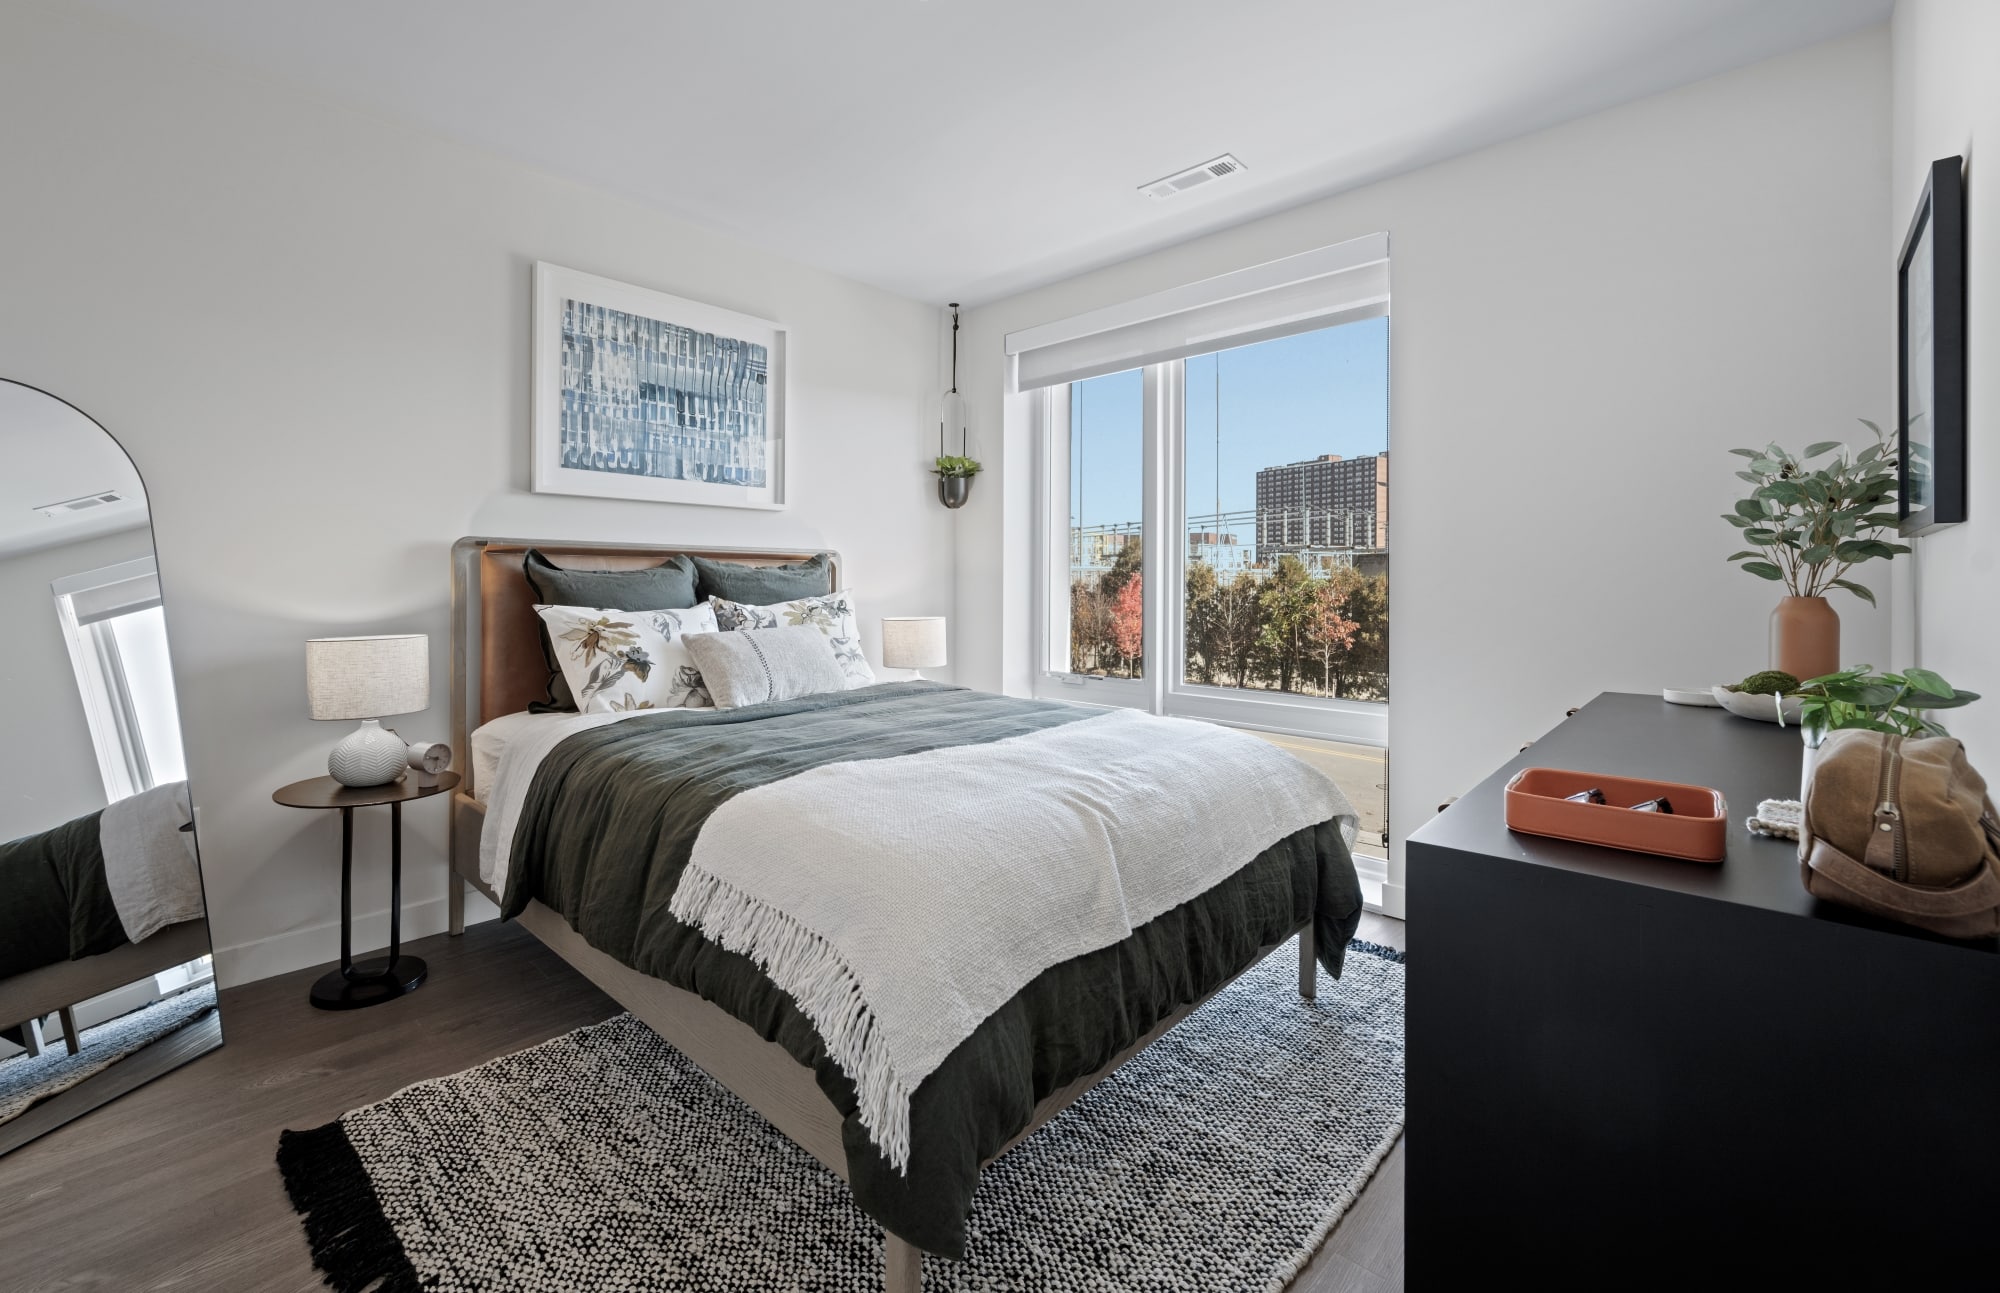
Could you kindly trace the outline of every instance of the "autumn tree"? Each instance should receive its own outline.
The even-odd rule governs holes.
[[[1130,673],[1130,663],[1143,654],[1143,645],[1129,653],[1121,649],[1119,640],[1120,606],[1128,586],[1139,579],[1144,551],[1138,535],[1131,535],[1118,548],[1108,569],[1095,579],[1075,579],[1070,586],[1070,668],[1077,672]],[[1143,625],[1143,615],[1135,610],[1128,617]],[[1142,605],[1142,591],[1131,594],[1135,605]]]
[[[1324,663],[1333,696],[1387,701],[1388,576],[1384,575],[1365,576],[1352,567],[1332,571],[1328,583],[1338,598],[1341,616],[1356,624],[1346,650],[1327,654]]]
[[[1345,595],[1334,579],[1319,580],[1314,590],[1314,604],[1309,640],[1319,653],[1322,671],[1322,694],[1332,695],[1331,664],[1336,654],[1344,654],[1352,649],[1360,623],[1344,616]]]
[[[1112,602],[1110,629],[1111,644],[1120,657],[1127,676],[1140,676],[1140,670],[1134,667],[1133,662],[1142,658],[1144,649],[1143,574],[1135,574],[1122,584]]]

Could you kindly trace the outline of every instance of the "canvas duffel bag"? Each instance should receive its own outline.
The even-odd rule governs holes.
[[[1950,737],[1914,738],[1860,729],[1841,729],[1827,734],[1805,792],[1800,835],[1800,858],[1805,888],[1818,897],[1956,938],[1990,937],[2000,932],[2000,825],[1983,779],[1967,760],[1961,742]]]

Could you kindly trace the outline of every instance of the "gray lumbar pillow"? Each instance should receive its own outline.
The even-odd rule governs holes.
[[[847,689],[847,679],[828,638],[815,626],[796,626],[753,631],[690,633],[679,640],[689,652],[717,709],[726,709]]]
[[[731,601],[760,605],[828,594],[833,591],[830,554],[821,553],[804,562],[764,566],[713,560],[697,556],[691,558],[698,577],[696,590],[701,598],[720,597]]]

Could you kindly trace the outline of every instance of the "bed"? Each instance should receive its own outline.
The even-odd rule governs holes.
[[[906,1114],[912,1137],[899,1157],[886,1148],[867,1101],[804,1013],[812,1007],[776,987],[751,958],[680,926],[647,942],[605,914],[658,902],[646,875],[627,875],[617,857],[594,860],[603,873],[577,879],[579,847],[561,827],[557,774],[538,772],[518,829],[500,817],[488,833],[489,795],[509,741],[536,719],[497,723],[540,700],[547,674],[523,558],[532,546],[556,564],[579,569],[637,569],[681,553],[754,565],[794,562],[812,553],[632,545],[570,544],[467,538],[453,547],[452,726],[466,781],[451,801],[449,906],[452,932],[463,932],[465,888],[479,890],[849,1185],[862,1208],[885,1227],[884,1287],[892,1293],[919,1291],[923,1250],[956,1257],[979,1168],[1003,1154],[1271,951],[1298,940],[1301,995],[1312,998],[1319,965],[1336,973],[1360,912],[1360,894],[1341,830],[1333,819],[1289,834],[1205,893],[1147,920],[1128,937],[1040,972],[915,1088]],[[950,743],[921,733],[926,722],[997,743],[1008,734],[1075,723],[1077,711],[934,684],[895,683],[753,711],[680,711],[641,715],[557,744],[565,777],[643,761],[697,767],[745,758],[745,732],[809,733],[787,750],[838,740],[871,742],[869,760]],[[482,868],[481,835],[505,834],[513,864],[495,884],[491,842]]]
[[[147,976],[207,955],[209,947],[194,851],[178,827],[187,817],[185,784],[171,783],[31,836],[0,844],[0,1025],[19,1026],[20,1041],[32,1055],[38,1048],[37,1020],[62,1012],[66,1046],[75,1054],[78,1034],[69,1007]]]

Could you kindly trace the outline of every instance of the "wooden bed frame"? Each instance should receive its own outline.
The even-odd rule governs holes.
[[[479,841],[486,811],[472,777],[469,738],[473,728],[541,699],[546,673],[533,597],[521,564],[528,548],[537,548],[559,566],[582,569],[630,569],[656,566],[675,553],[756,564],[796,562],[814,554],[791,551],[464,538],[452,547],[452,746],[465,779],[453,796],[450,815],[449,863],[459,882],[447,882],[450,932],[463,934],[466,885],[499,902],[479,876]],[[848,1179],[841,1117],[819,1088],[811,1072],[783,1049],[710,1002],[624,965],[587,944],[560,914],[532,901],[518,920],[545,944],[839,1177]],[[1174,1012],[1103,1068],[1053,1093],[1039,1103],[1029,1124],[994,1156],[1002,1155],[1208,1000],[1204,998]],[[887,1293],[922,1293],[921,1252],[905,1241],[884,1232],[884,1288]],[[1299,991],[1308,1001],[1314,997],[1316,976],[1312,923],[1297,931],[1300,951]],[[839,588],[839,558],[834,554],[834,586]],[[1283,942],[1261,949],[1254,965]]]

